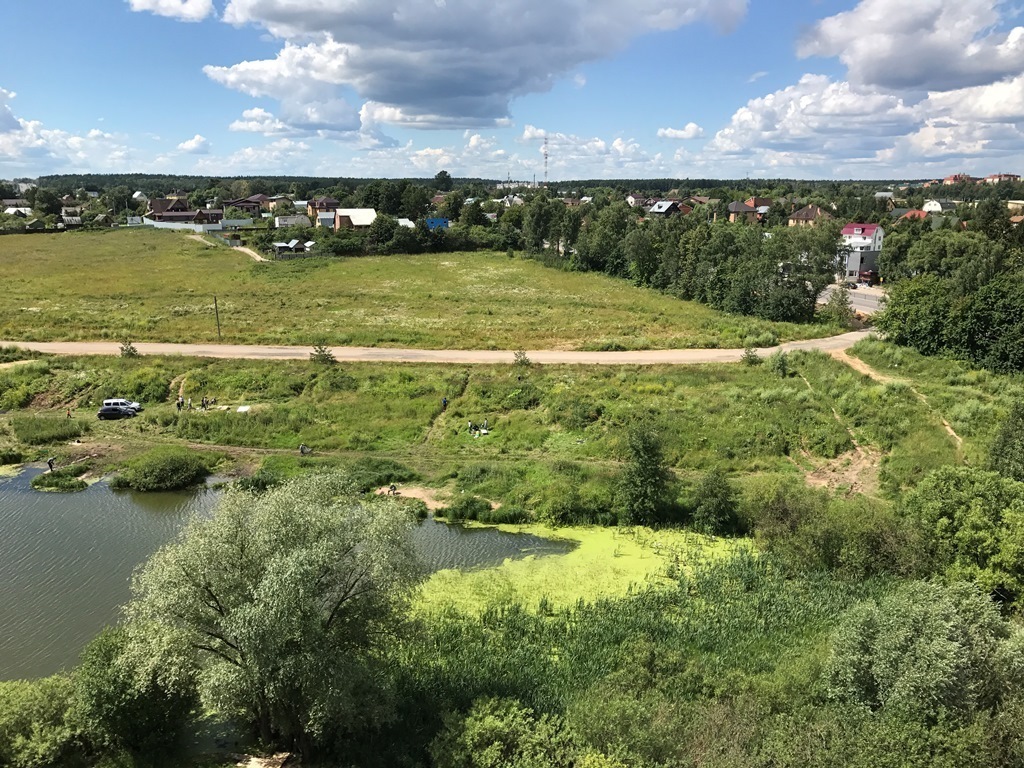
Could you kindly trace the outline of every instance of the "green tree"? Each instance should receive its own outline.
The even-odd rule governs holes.
[[[1013,656],[1021,645],[1019,637],[1010,638],[1010,629],[994,605],[973,585],[960,583],[949,586],[919,582],[905,584],[877,601],[869,600],[855,606],[844,614],[833,636],[831,652],[825,668],[829,697],[836,701],[875,709],[897,710],[912,718],[934,721],[943,713],[959,716],[994,707],[1014,672]]]
[[[363,502],[344,476],[325,474],[295,479],[255,497],[243,491],[228,491],[210,520],[193,520],[178,541],[161,549],[136,575],[128,612],[136,658],[147,663],[161,681],[186,678],[195,672],[204,708],[231,717],[242,716],[264,744],[294,749],[311,758],[387,718],[390,711],[382,653],[403,612],[419,570],[411,543],[411,518],[396,502],[386,500],[376,503]]]
[[[1024,401],[1016,401],[1011,408],[1010,412],[1002,424],[990,448],[989,467],[1003,476],[1017,481],[1024,482]]]
[[[104,630],[87,646],[73,675],[75,691],[72,715],[93,747],[105,751],[127,750],[138,755],[164,754],[176,744],[196,702],[195,688],[191,679],[184,679],[178,690],[169,690],[154,673],[141,674],[126,652],[129,643],[128,632],[122,628]]]
[[[439,215],[448,219],[453,222],[458,220],[463,207],[465,198],[461,191],[456,190],[447,194],[438,209]]]
[[[431,196],[428,190],[424,187],[418,184],[409,183],[402,193],[400,211],[401,216],[408,218],[414,222],[426,215],[430,205]]]
[[[619,517],[620,522],[629,525],[653,525],[663,521],[667,505],[669,486],[671,476],[664,455],[661,441],[652,424],[642,419],[632,425],[627,434],[627,460],[619,479],[619,493],[622,513]]]
[[[442,192],[449,192],[453,187],[453,179],[447,170],[441,170],[434,177],[435,188]]]
[[[370,249],[375,252],[382,253],[388,252],[389,245],[395,236],[399,226],[396,220],[389,216],[379,213],[369,227],[368,234],[367,244]]]
[[[930,473],[900,501],[900,513],[916,527],[922,541],[931,571],[951,580],[973,581],[987,592],[1006,602],[1012,602],[1024,592],[1024,484],[1003,477],[997,473],[969,467],[946,466]]]
[[[704,475],[695,493],[695,507],[691,523],[696,531],[711,535],[724,535],[738,532],[737,504],[735,492],[722,470],[712,469]]]
[[[535,715],[533,710],[512,699],[484,699],[476,701],[465,718],[456,715],[447,719],[445,729],[430,747],[436,768],[573,768],[578,749],[560,718],[554,715]]]

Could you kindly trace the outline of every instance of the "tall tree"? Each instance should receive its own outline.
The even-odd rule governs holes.
[[[619,491],[621,502],[620,522],[631,525],[653,525],[662,521],[667,506],[670,475],[663,451],[662,443],[652,424],[646,420],[641,420],[631,426],[627,435],[627,459],[619,480]]]
[[[1024,401],[1016,401],[1013,405],[1010,412],[1000,428],[991,446],[989,462],[990,468],[1008,478],[1019,481],[1024,482]]]
[[[242,491],[229,491],[211,519],[193,521],[177,542],[163,548],[136,574],[129,612],[136,653],[151,663],[164,680],[195,670],[204,706],[213,711],[246,718],[261,741],[312,756],[386,716],[388,696],[382,688],[382,647],[401,615],[418,570],[411,542],[411,519],[395,502],[366,503],[342,475],[320,475],[294,480],[257,497]]]

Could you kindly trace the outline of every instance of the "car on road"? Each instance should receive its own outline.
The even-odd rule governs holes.
[[[118,405],[105,405],[97,411],[97,418],[101,420],[115,420],[125,418],[131,418],[136,415],[136,411],[132,408]]]
[[[105,407],[109,406],[114,407],[130,408],[137,413],[142,411],[143,407],[140,403],[121,398],[113,398],[109,399],[105,399],[101,404]]]
[[[858,283],[853,281],[849,281],[845,282],[845,287],[849,289],[857,289],[858,287]]]

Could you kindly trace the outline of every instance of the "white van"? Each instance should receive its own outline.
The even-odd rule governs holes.
[[[120,398],[105,399],[102,404],[105,407],[112,406],[132,409],[136,412],[139,412],[143,410],[143,406],[139,403]]]

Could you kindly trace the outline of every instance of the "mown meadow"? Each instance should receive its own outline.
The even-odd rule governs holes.
[[[2,257],[6,280],[0,303],[0,338],[15,340],[90,340],[131,338],[136,341],[210,342],[218,339],[213,295],[217,295],[222,339],[226,343],[307,345],[319,340],[334,345],[491,349],[620,349],[769,346],[779,341],[825,336],[838,330],[822,324],[796,325],[731,315],[601,274],[559,271],[528,260],[491,252],[324,258],[258,263],[239,252],[178,233],[150,230],[111,231],[4,237]]]

